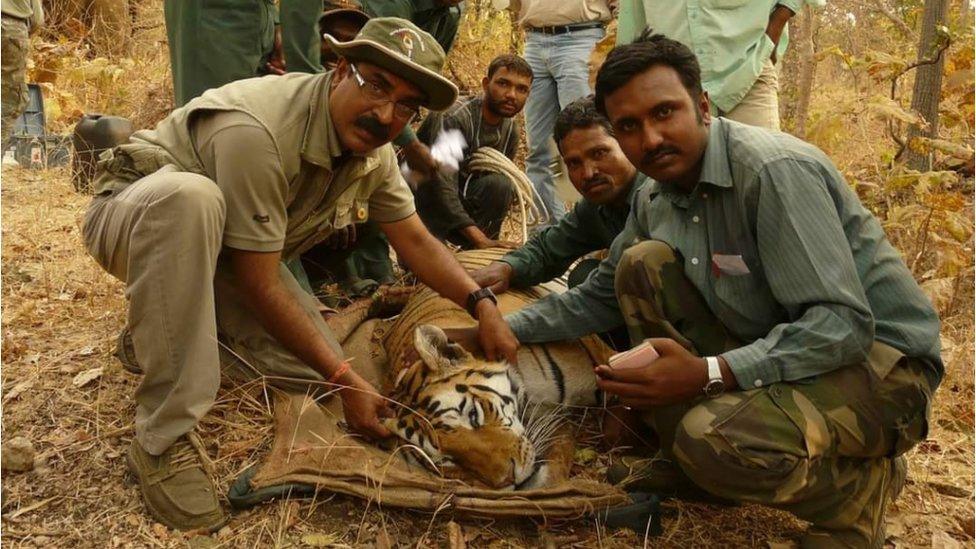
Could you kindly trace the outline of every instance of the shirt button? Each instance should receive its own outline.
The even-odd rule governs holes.
[[[699,260],[697,257],[693,257],[690,262],[694,265],[698,265],[699,264]]]
[[[707,199],[708,198],[708,194],[706,193],[702,193],[702,195],[701,195],[703,199]]]
[[[693,216],[692,221],[695,223],[699,223],[700,220],[699,216],[695,215],[697,216]]]
[[[762,380],[760,379],[756,379],[754,382],[754,386],[758,388],[762,386]]]
[[[357,218],[361,220],[365,219],[366,217],[366,210],[364,207],[360,207],[357,211]]]

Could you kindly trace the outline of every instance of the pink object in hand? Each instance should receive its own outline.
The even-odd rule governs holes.
[[[642,367],[648,365],[658,358],[658,353],[648,341],[646,341],[629,350],[612,355],[608,361],[608,366],[615,370],[629,369]]]

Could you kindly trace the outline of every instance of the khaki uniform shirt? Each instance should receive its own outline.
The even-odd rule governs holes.
[[[331,235],[334,230],[372,218],[380,223],[396,221],[410,216],[415,210],[411,193],[400,175],[392,146],[386,145],[361,156],[343,152],[328,109],[328,92],[332,73],[316,75],[296,74],[241,80],[210,91],[175,111],[152,130],[139,131],[130,138],[130,142],[102,155],[95,186],[96,195],[118,190],[168,164],[211,178],[222,190],[227,206],[223,245],[251,251],[281,251],[284,259],[296,256]]]
[[[616,3],[612,0],[513,0],[509,8],[518,14],[518,24],[523,27],[538,27],[598,22],[607,22],[611,20],[611,5]]]

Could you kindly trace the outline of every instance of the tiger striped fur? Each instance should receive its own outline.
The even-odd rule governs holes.
[[[611,352],[596,335],[577,340],[540,345],[525,345],[519,350],[517,366],[476,358],[459,346],[448,341],[441,328],[471,326],[475,321],[461,308],[427,288],[419,288],[409,300],[385,338],[385,347],[390,360],[392,386],[387,391],[399,404],[396,417],[386,421],[389,428],[415,449],[414,460],[447,476],[478,482],[497,489],[522,489],[544,486],[554,473],[547,468],[547,454],[562,419],[564,406],[597,406],[599,397],[592,368],[605,361]],[[508,314],[553,292],[565,291],[565,285],[557,281],[526,290],[511,290],[499,296],[499,309]],[[459,253],[458,260],[471,271],[501,257],[505,250],[493,249]],[[421,359],[410,360],[412,347]]]

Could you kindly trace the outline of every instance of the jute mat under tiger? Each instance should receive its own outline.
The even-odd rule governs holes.
[[[249,480],[241,479],[254,492],[275,493],[274,486],[304,485],[306,494],[316,492],[323,496],[331,492],[359,497],[383,506],[407,508],[431,512],[451,511],[472,516],[495,517],[519,517],[572,518],[630,503],[626,495],[610,485],[582,479],[565,479],[545,488],[513,492],[472,487],[460,481],[441,478],[408,464],[398,455],[365,443],[341,429],[341,403],[335,398],[320,406],[304,395],[277,393],[275,399],[275,439],[272,450]]]

